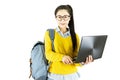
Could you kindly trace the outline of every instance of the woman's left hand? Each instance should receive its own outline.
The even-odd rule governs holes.
[[[91,62],[93,62],[93,58],[92,55],[90,55],[87,57],[85,62],[81,62],[82,65],[87,64]]]

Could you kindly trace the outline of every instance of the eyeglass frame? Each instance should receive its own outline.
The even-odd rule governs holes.
[[[60,16],[62,15],[56,15],[56,19],[59,21],[62,21],[62,18],[65,22],[66,21],[72,16],[68,15]],[[62,17],[58,19],[57,17]],[[65,18],[66,16],[66,20]]]

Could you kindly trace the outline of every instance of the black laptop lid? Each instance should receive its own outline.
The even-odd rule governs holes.
[[[88,58],[88,55],[92,55],[94,60],[102,57],[102,55],[106,41],[107,37],[107,35],[101,35],[97,36],[84,36],[82,37],[80,47],[77,58],[75,61],[76,63],[79,62],[85,62],[87,56]]]

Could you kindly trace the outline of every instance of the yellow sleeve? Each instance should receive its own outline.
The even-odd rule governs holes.
[[[45,55],[47,59],[48,60],[52,62],[61,61],[62,61],[62,58],[64,55],[60,53],[55,53],[57,52],[52,51],[52,42],[49,36],[49,31],[46,31],[45,34]],[[55,47],[55,44],[54,45]]]
[[[81,67],[84,66],[80,63],[75,63],[75,66],[79,66]]]

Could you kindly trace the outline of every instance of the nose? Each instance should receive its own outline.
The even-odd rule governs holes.
[[[65,21],[64,18],[61,18],[61,22],[64,22]]]

